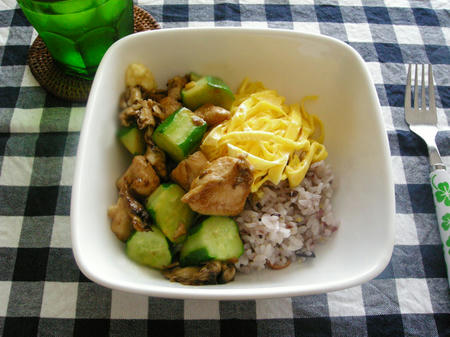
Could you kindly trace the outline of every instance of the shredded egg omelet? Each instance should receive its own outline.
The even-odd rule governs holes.
[[[202,142],[201,150],[211,161],[224,155],[235,156],[244,155],[253,167],[254,181],[250,192],[256,192],[267,181],[277,184],[283,180],[288,179],[291,188],[300,184],[312,163],[326,159],[328,154],[323,143],[324,134],[322,123],[318,117],[308,114],[303,106],[305,101],[318,98],[314,96],[304,97],[299,104],[284,105],[285,99],[274,90],[267,90],[261,82],[249,82],[247,78],[241,85],[231,108],[231,118],[212,129]]]

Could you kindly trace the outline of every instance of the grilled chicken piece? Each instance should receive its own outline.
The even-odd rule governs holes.
[[[196,177],[199,176],[202,171],[209,163],[207,159],[201,151],[197,151],[189,156],[185,159],[181,161],[178,165],[171,173],[171,178],[176,182],[187,192],[190,188],[191,184]]]
[[[111,229],[118,239],[122,241],[126,241],[129,237],[133,226],[131,217],[129,214],[128,205],[126,200],[124,197],[120,196],[116,204],[109,207],[108,212],[108,217],[111,218]]]
[[[165,119],[174,112],[182,107],[182,104],[171,96],[167,96],[160,100],[159,103],[162,111],[162,115],[160,117],[161,121]]]
[[[135,156],[131,164],[121,178],[119,178],[116,184],[117,188],[121,191],[128,191],[132,194],[137,197],[145,197],[151,194],[159,185],[160,181],[158,176],[152,167],[149,161],[143,156]]]
[[[190,190],[183,196],[181,200],[186,203],[196,212],[207,215],[234,216],[242,212],[253,181],[253,177],[249,163],[243,158],[236,158],[228,156],[224,156],[215,160],[192,182]]]
[[[177,76],[172,79],[168,80],[167,84],[168,92],[168,96],[171,97],[176,100],[181,100],[181,90],[185,85],[187,83],[187,79],[185,76],[181,77],[182,76]]]
[[[168,173],[166,168],[165,157],[165,153],[158,147],[152,142],[151,138],[146,136],[145,139],[147,146],[145,157],[150,163],[153,167],[159,176],[160,177],[164,179],[166,178]]]
[[[144,90],[149,91],[156,88],[156,83],[153,75],[151,71],[145,65],[137,63],[131,63],[127,68],[125,74],[125,82],[127,86],[131,87],[136,86],[141,86]]]
[[[208,126],[213,126],[217,125],[230,118],[232,114],[228,110],[218,106],[209,103],[205,103],[193,112],[196,114],[204,120],[205,120]]]
[[[232,281],[235,275],[235,269],[234,265],[219,261],[208,261],[204,266],[175,267],[171,269],[163,270],[163,275],[172,282],[178,282],[187,285],[202,285],[209,284],[226,283]]]

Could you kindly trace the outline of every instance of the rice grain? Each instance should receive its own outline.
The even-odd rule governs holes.
[[[237,269],[242,272],[249,272],[253,270],[260,270],[272,265],[273,270],[296,260],[303,260],[309,256],[315,256],[314,249],[316,243],[322,242],[336,231],[339,224],[332,212],[331,198],[333,194],[333,176],[330,166],[323,161],[311,165],[309,171],[300,185],[292,189],[286,180],[276,186],[271,183],[264,184],[262,188],[263,196],[259,199],[255,194],[249,198],[243,212],[235,218],[239,226],[241,237],[244,243],[244,252],[236,264]]]

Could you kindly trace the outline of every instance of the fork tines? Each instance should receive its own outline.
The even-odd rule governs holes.
[[[415,67],[414,86],[414,110],[427,110],[426,100],[425,69],[425,65],[417,65],[416,63]],[[428,76],[429,98],[429,111],[435,111],[435,103],[434,90],[432,69],[432,65],[428,63]],[[411,87],[412,83],[411,74],[412,65],[409,63],[408,69],[406,90],[405,91],[405,109],[411,109]],[[421,101],[421,105],[419,105],[419,93],[418,84],[419,80],[418,75],[418,70],[420,66],[421,66]]]

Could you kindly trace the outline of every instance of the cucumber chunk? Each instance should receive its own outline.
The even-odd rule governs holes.
[[[171,264],[172,256],[168,241],[161,231],[157,228],[153,226],[152,231],[141,232],[137,231],[128,239],[126,246],[126,252],[129,258],[141,264],[154,268],[161,269]]]
[[[142,131],[135,126],[128,127],[121,127],[118,132],[117,136],[121,142],[127,149],[131,154],[135,155],[139,155],[144,153],[145,149],[145,143]]]
[[[184,241],[188,230],[193,223],[194,222],[195,214],[188,205],[182,202],[181,199],[185,192],[180,186],[174,183],[166,183],[161,185],[147,198],[146,207],[156,224],[170,241],[176,243],[180,243]]]
[[[242,254],[244,250],[243,244],[239,234],[238,227],[234,220],[228,217],[218,216],[211,216],[198,225],[192,227],[186,240],[181,250],[180,259],[181,266],[194,265],[210,260],[220,260],[222,261],[239,258]]]
[[[225,82],[219,78],[211,76],[205,76],[195,82],[195,86],[188,88],[181,89],[182,104],[193,111],[205,103],[210,103],[217,106],[220,106],[226,109],[230,109],[231,105],[234,100],[234,96],[232,92]]]
[[[153,133],[152,138],[155,144],[167,153],[173,159],[178,162],[186,158],[190,154],[194,152],[198,147],[207,128],[207,124],[200,118],[196,116],[193,112],[188,109],[183,107],[176,111],[160,124]]]

